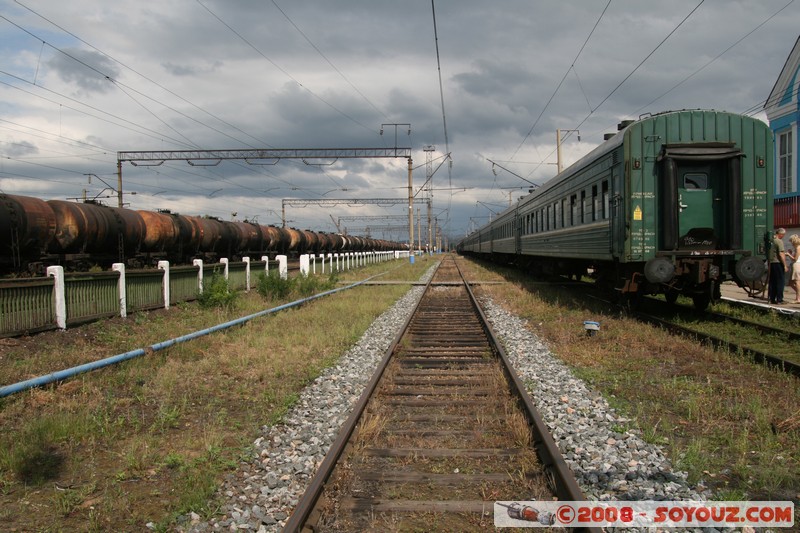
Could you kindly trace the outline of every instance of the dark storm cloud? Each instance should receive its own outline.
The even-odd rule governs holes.
[[[21,157],[35,154],[39,152],[38,148],[33,144],[27,141],[20,141],[18,142],[8,142],[4,143],[4,153],[11,157]]]
[[[395,144],[393,126],[378,135],[381,123],[411,123],[412,135],[399,128],[397,145],[413,147],[414,187],[426,181],[423,146],[434,145],[438,156],[451,149],[455,164],[440,168],[433,180],[437,187],[469,187],[468,192],[437,192],[435,212],[445,209],[451,232],[463,235],[471,217],[488,214],[475,200],[508,204],[509,187],[525,185],[517,176],[490,166],[487,157],[536,182],[554,173],[555,129],[581,129],[582,142],[570,137],[563,149],[570,162],[592,149],[621,119],[673,109],[712,108],[741,112],[765,100],[796,38],[800,9],[797,2],[735,46],[730,47],[783,6],[788,0],[706,0],[663,45],[659,44],[701,1],[677,0],[669,4],[624,0],[614,0],[587,41],[607,2],[436,0],[437,42],[434,37],[432,2],[355,0],[293,2],[249,0],[207,0],[153,5],[120,0],[95,9],[83,0],[64,6],[43,0],[30,0],[32,7],[131,68],[134,73],[96,52],[72,48],[72,53],[101,74],[63,55],[53,55],[46,65],[68,84],[48,79],[43,65],[38,79],[56,83],[48,88],[119,116],[122,120],[107,121],[70,109],[72,103],[50,96],[52,103],[1,88],[10,116],[25,116],[32,127],[55,135],[89,140],[109,153],[84,157],[84,146],[43,174],[63,196],[77,196],[86,185],[82,174],[92,172],[113,181],[116,165],[113,150],[205,148],[381,147]],[[274,166],[227,162],[208,169],[175,162],[147,169],[125,165],[126,189],[141,192],[131,200],[144,207],[169,207],[189,213],[199,210],[226,217],[235,212],[280,211],[280,198],[405,196],[405,160],[354,159],[317,167],[286,160]],[[42,41],[26,37],[19,53],[7,56],[13,67],[37,65]],[[336,210],[304,209],[290,217],[326,225]],[[19,138],[49,155],[70,152],[61,145],[49,147],[39,137]],[[113,88],[104,75],[123,78],[140,93],[133,98]],[[19,21],[45,36],[53,27],[32,18]],[[0,0],[5,13],[18,11],[12,0]],[[59,31],[63,44],[76,42]],[[31,175],[30,165],[18,173]]]
[[[117,63],[100,53],[76,48],[64,48],[62,53],[55,53],[47,64],[61,79],[78,87],[82,93],[108,93],[114,89],[114,84],[108,79],[115,80],[120,76],[120,70]]]
[[[224,64],[220,61],[215,61],[209,65],[198,66],[190,64],[177,64],[170,62],[162,63],[162,66],[167,73],[176,76],[188,76],[207,75],[212,73]]]

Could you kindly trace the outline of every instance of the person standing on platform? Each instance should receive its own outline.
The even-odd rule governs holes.
[[[789,284],[795,291],[796,295],[793,303],[800,304],[800,236],[794,234],[789,238],[791,246],[789,251],[787,250],[786,254],[793,262]]]
[[[770,304],[784,304],[785,272],[789,271],[786,261],[785,247],[782,239],[786,232],[785,228],[778,228],[775,232],[768,254],[769,270],[769,277],[768,296]]]

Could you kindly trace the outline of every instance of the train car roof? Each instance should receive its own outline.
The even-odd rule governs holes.
[[[632,121],[624,127],[618,130],[614,136],[600,144],[564,170],[551,178],[515,203],[499,213],[492,222],[478,228],[475,232],[481,231],[519,208],[559,183],[566,178],[577,172],[602,154],[618,147],[623,143],[625,132],[634,125],[653,118],[669,114],[696,111],[707,111],[721,113],[731,113],[726,111],[694,109],[695,110],[685,109],[681,110],[673,110],[650,114],[641,115],[639,119]]]

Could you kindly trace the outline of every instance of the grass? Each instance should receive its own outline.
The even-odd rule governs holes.
[[[471,277],[486,279],[500,275],[509,282],[502,285],[483,285],[481,291],[510,311],[528,320],[528,328],[547,342],[554,354],[573,368],[575,373],[606,397],[645,441],[663,446],[675,466],[688,472],[690,481],[715,489],[719,494],[744,495],[756,500],[800,500],[800,431],[787,421],[800,407],[800,389],[795,378],[682,338],[672,336],[657,328],[644,325],[567,290],[523,278],[518,272],[482,264],[470,267]],[[596,337],[587,337],[582,330],[583,320],[595,320],[601,323],[601,330]],[[791,428],[776,431],[776,427]]]
[[[215,491],[225,474],[236,467],[263,424],[279,422],[297,400],[300,390],[358,339],[375,318],[410,288],[408,284],[359,288],[330,295],[299,308],[292,308],[236,327],[52,386],[0,399],[0,505],[5,528],[27,531],[141,531],[151,521],[159,532],[170,530],[177,516],[193,511],[206,518],[216,512]],[[148,345],[275,306],[285,300],[264,298],[254,291],[218,306],[185,305],[28,338],[6,339],[0,344],[0,383],[10,383]],[[418,276],[433,263],[411,265],[399,260],[341,274],[341,278],[354,280],[389,271],[388,277]],[[330,281],[326,273],[319,286]]]

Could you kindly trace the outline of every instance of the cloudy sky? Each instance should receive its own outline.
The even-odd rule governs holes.
[[[295,0],[115,0],[0,0],[0,193],[50,198],[90,197],[116,205],[117,169],[117,152],[196,149],[379,148],[399,146],[412,148],[414,193],[420,198],[433,196],[432,212],[448,237],[456,241],[526,191],[531,182],[540,184],[556,174],[556,130],[579,130],[580,134],[563,131],[562,157],[565,167],[595,147],[622,120],[673,109],[708,108],[763,116],[763,106],[799,33],[800,2],[785,0],[495,0]],[[287,225],[331,232],[340,217],[407,217],[407,159],[307,160],[282,160],[274,165],[225,160],[213,167],[170,160],[159,166],[123,165],[123,199],[132,207],[280,224],[282,199],[397,198],[397,205],[287,207]],[[373,237],[406,240],[408,233],[395,218],[344,220],[349,232],[363,235],[370,225]],[[429,145],[434,174],[426,190],[426,151]],[[449,151],[453,163],[441,164]]]

